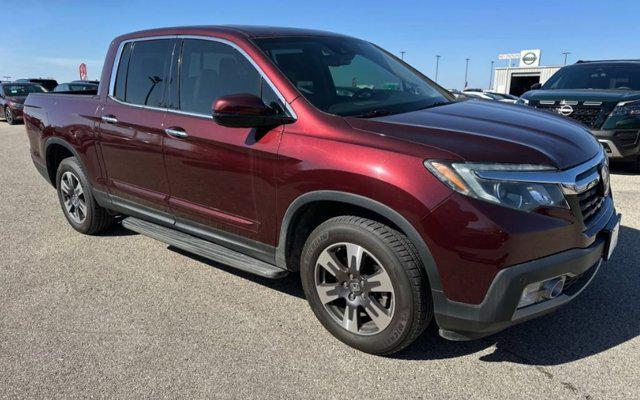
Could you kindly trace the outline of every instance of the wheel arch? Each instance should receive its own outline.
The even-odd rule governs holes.
[[[70,143],[63,139],[58,137],[50,137],[45,141],[44,148],[44,152],[47,170],[47,176],[48,174],[50,184],[54,187],[56,187],[56,175],[58,167],[61,161],[70,156],[76,158],[84,170],[87,171],[79,154]]]
[[[425,242],[412,224],[398,212],[386,205],[370,198],[352,193],[326,190],[328,191],[319,191],[309,192],[298,197],[290,204],[285,213],[281,223],[276,250],[276,263],[280,268],[291,269],[287,265],[296,235],[298,222],[307,207],[313,204],[326,202],[342,204],[368,211],[383,218],[381,222],[389,224],[407,236],[415,246],[418,251],[418,255],[426,272],[432,290],[441,291],[442,287],[438,271],[433,257]]]

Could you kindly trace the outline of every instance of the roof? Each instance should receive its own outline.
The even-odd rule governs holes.
[[[640,59],[622,59],[618,60],[580,60],[576,62],[576,64],[595,63],[606,63],[610,64],[623,63],[640,63]]]
[[[168,27],[142,31],[133,32],[123,36],[146,34],[161,35],[179,31],[191,32],[196,31],[207,31],[211,33],[222,33],[242,36],[249,39],[254,38],[279,37],[306,36],[316,36],[349,37],[345,35],[319,30],[285,27],[263,26],[238,25],[205,25],[201,26],[186,26]]]

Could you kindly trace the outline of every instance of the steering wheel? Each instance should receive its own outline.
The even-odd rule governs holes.
[[[364,99],[372,98],[374,93],[372,89],[368,88],[360,88],[354,92],[353,97],[355,98]]]

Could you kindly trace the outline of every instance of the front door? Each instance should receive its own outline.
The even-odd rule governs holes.
[[[252,64],[238,51],[229,45],[216,40],[194,39],[184,39],[183,44],[180,71],[178,79],[179,89],[173,111],[169,110],[165,119],[165,127],[174,131],[174,135],[165,137],[165,158],[171,193],[170,203],[178,228],[190,224],[215,235],[230,232],[238,236],[261,242],[271,240],[274,233],[266,230],[265,226],[274,226],[276,187],[274,174],[278,148],[283,128],[279,127],[269,130],[246,128],[230,128],[217,125],[212,118],[212,103],[220,96],[239,93],[262,95],[267,104],[280,101]]]
[[[170,75],[173,54],[177,41],[173,39],[131,41],[123,47],[120,59],[113,91],[103,104],[99,129],[101,151],[107,174],[110,193],[115,196],[114,201],[130,202],[136,206],[144,206],[165,212],[169,211],[168,202],[169,188],[163,156],[163,142],[165,135],[163,123],[166,113],[163,100]]]

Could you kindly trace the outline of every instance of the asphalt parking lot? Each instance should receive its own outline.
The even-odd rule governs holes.
[[[406,350],[389,358],[366,355],[340,343],[321,327],[308,307],[296,274],[279,281],[264,280],[178,252],[155,240],[118,228],[103,236],[84,236],[75,232],[65,221],[52,188],[45,183],[32,166],[24,127],[0,123],[0,337],[0,398],[301,398],[609,398],[637,398],[640,394],[640,222],[640,176],[614,170],[612,183],[619,212],[624,213],[619,245],[613,260],[605,265],[590,288],[571,304],[557,312],[479,341],[459,343],[439,339],[432,329]]]

